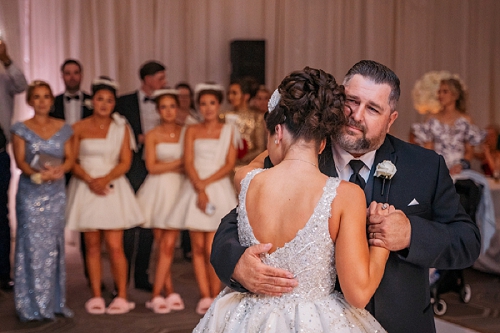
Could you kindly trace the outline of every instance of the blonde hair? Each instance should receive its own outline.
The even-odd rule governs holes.
[[[31,82],[26,90],[26,102],[29,104],[34,92],[36,88],[41,87],[45,87],[49,90],[52,101],[55,98],[53,94],[52,90],[50,86],[47,82],[40,80],[35,80]]]

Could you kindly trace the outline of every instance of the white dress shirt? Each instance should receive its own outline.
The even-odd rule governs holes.
[[[142,133],[145,134],[149,131],[155,127],[160,124],[160,115],[156,110],[156,106],[154,102],[144,101],[146,94],[140,89],[138,95],[139,100],[139,104],[141,121],[141,125]]]
[[[64,110],[65,122],[70,125],[72,125],[78,121],[81,120],[82,114],[83,93],[80,91],[74,94],[71,94],[66,91],[63,96]],[[72,97],[78,95],[80,99],[72,99],[68,101],[66,97]]]
[[[369,177],[371,168],[374,162],[376,150],[367,153],[358,158],[354,158],[351,154],[347,152],[335,143],[332,143],[332,149],[333,157],[337,173],[340,179],[348,181],[353,173],[353,171],[349,164],[352,159],[356,159],[360,160],[365,164],[359,172],[362,178],[367,182]]]

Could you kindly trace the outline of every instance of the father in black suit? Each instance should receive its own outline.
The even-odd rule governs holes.
[[[132,128],[134,133],[135,139],[138,144],[138,150],[134,152],[131,167],[126,175],[130,182],[135,192],[137,192],[147,175],[147,170],[143,158],[143,151],[144,135],[155,126],[159,124],[160,118],[158,113],[156,112],[154,100],[152,96],[155,90],[165,88],[167,83],[165,66],[158,62],[154,61],[149,61],[142,65],[139,72],[141,81],[141,88],[135,92],[127,95],[121,96],[117,101],[116,110],[121,114],[126,117]],[[149,262],[153,240],[153,234],[151,229],[146,229],[139,227],[125,230],[124,235],[124,249],[129,265],[129,278],[132,265],[134,266],[134,276],[135,288],[152,291],[152,286],[149,281],[148,272]]]
[[[370,245],[384,247],[392,251],[381,283],[367,308],[388,332],[435,332],[433,311],[430,303],[429,280],[429,268],[448,269],[458,269],[471,266],[480,253],[480,237],[478,229],[465,212],[461,205],[443,158],[432,151],[407,143],[387,134],[398,115],[396,107],[400,92],[398,77],[387,67],[373,61],[364,60],[354,65],[348,72],[344,81],[346,96],[346,112],[350,112],[348,124],[331,141],[319,158],[319,166],[323,173],[346,180],[357,178],[364,189],[368,203],[373,201],[395,205],[396,211],[386,216],[371,215],[367,219]],[[265,266],[258,257],[270,249],[269,244],[260,244],[246,249],[239,244],[237,232],[237,214],[234,210],[223,219],[214,239],[211,261],[221,280],[237,291],[248,290],[257,293],[275,295],[291,291],[298,283],[289,272]],[[375,172],[382,161],[390,161],[398,169],[391,179],[376,177]],[[349,163],[352,159],[362,161],[361,168],[356,175]]]

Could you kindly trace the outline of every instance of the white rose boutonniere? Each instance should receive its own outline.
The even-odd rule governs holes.
[[[397,171],[397,169],[394,164],[390,161],[388,160],[384,160],[383,162],[379,163],[376,167],[375,173],[374,175],[375,177],[379,177],[383,179],[383,182],[381,194],[382,195],[384,194],[384,190],[385,184],[386,179],[392,179],[392,178]]]
[[[83,104],[87,109],[92,110],[93,110],[93,104],[91,99],[84,99]]]

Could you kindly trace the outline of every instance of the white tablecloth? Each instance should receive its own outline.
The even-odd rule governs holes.
[[[472,179],[475,183],[483,186],[483,191],[476,215],[476,221],[481,233],[482,240],[481,253],[479,257],[473,265],[475,269],[490,273],[500,274],[500,183],[477,172],[470,170],[465,170],[461,173],[453,176],[453,180],[462,179]]]

